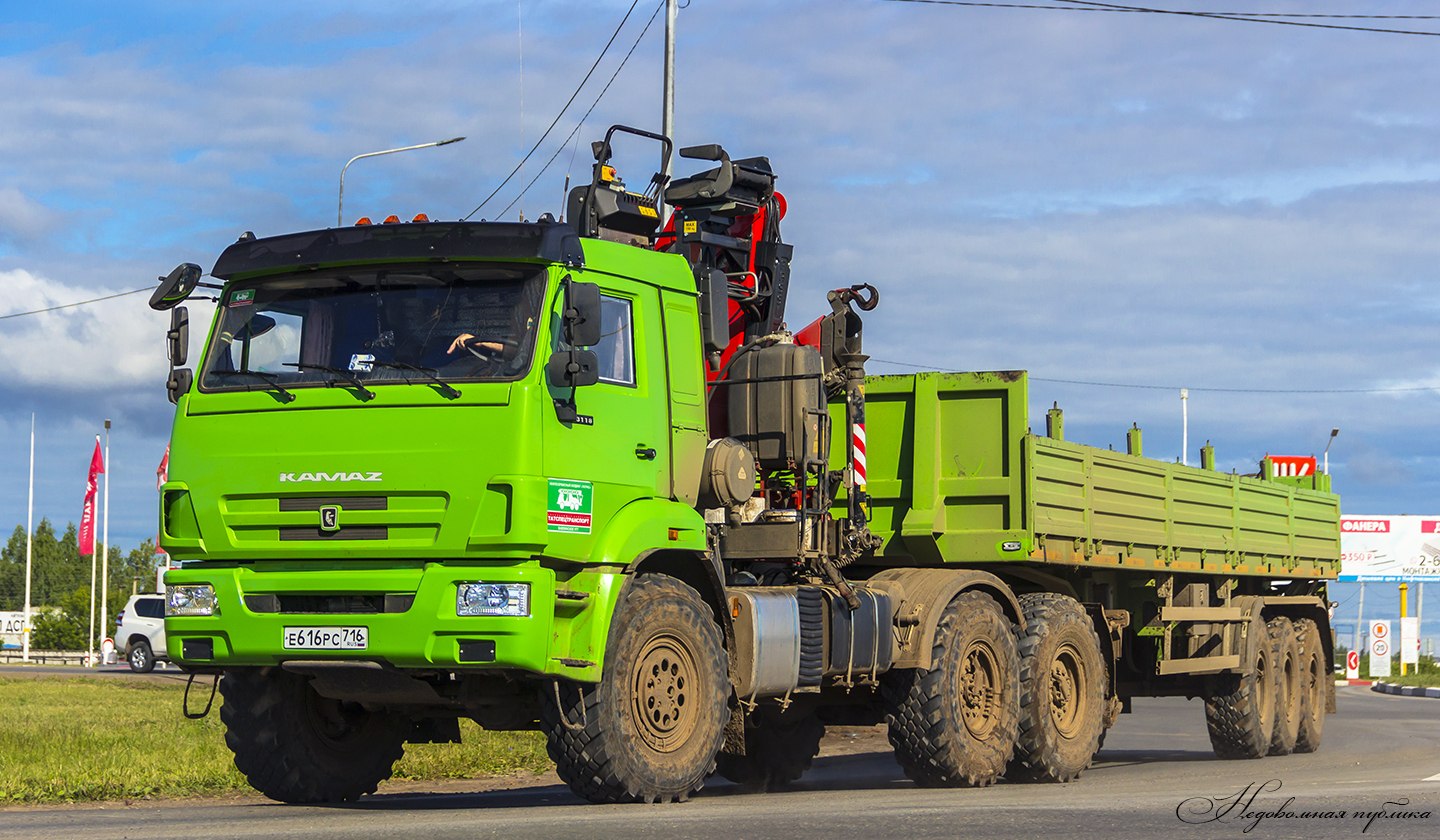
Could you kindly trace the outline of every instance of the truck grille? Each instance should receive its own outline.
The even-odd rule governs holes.
[[[390,614],[406,612],[414,602],[415,594],[373,594],[369,593],[323,594],[246,594],[244,600],[247,608],[256,613],[304,614]]]

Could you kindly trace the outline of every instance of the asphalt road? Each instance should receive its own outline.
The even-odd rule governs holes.
[[[1127,837],[1205,838],[1440,837],[1440,700],[1386,696],[1360,688],[1340,688],[1340,713],[1328,718],[1323,748],[1319,753],[1236,762],[1215,760],[1210,750],[1198,701],[1141,699],[1110,733],[1098,763],[1073,785],[1000,785],[987,789],[934,790],[917,788],[905,778],[876,733],[852,730],[829,739],[813,771],[789,792],[752,795],[718,779],[688,803],[663,806],[592,806],[584,803],[548,776],[514,789],[485,791],[483,782],[439,793],[384,793],[345,807],[291,807],[257,800],[0,810],[0,838],[96,837],[104,840],[227,837],[328,838],[397,837],[450,838],[691,838],[872,838]],[[1256,816],[1279,811],[1290,816]]]

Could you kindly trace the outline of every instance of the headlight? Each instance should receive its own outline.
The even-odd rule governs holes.
[[[214,588],[208,584],[199,585],[177,585],[169,587],[166,609],[166,616],[211,616],[218,612]]]
[[[456,608],[458,616],[506,616],[523,617],[529,615],[530,587],[529,583],[493,583],[473,582],[458,584]]]

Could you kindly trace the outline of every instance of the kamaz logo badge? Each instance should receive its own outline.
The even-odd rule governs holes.
[[[338,520],[339,507],[335,505],[324,505],[319,507],[320,521],[320,530],[323,532],[332,533],[340,531]]]
[[[382,480],[382,472],[336,472],[332,473],[320,472],[309,472],[295,473],[279,473],[279,482],[284,483],[317,482],[329,483],[344,482],[378,482]]]

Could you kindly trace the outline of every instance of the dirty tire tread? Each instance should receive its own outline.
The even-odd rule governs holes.
[[[750,715],[745,731],[746,753],[743,757],[721,753],[717,759],[717,773],[735,783],[755,791],[774,791],[798,781],[811,767],[825,733],[825,727],[814,713],[784,715],[771,713],[767,708]]]
[[[1290,619],[1283,617],[1274,617],[1266,625],[1274,653],[1280,691],[1277,697],[1276,720],[1268,755],[1288,755],[1295,750],[1300,725],[1302,700],[1300,688],[1304,680],[1300,671],[1301,659],[1294,627]]]
[[[1294,622],[1295,634],[1300,650],[1300,666],[1302,699],[1299,728],[1294,752],[1299,753],[1311,753],[1318,750],[1322,739],[1326,709],[1325,684],[1329,676],[1323,645],[1318,626],[1312,619],[1299,619]],[[1319,682],[1312,686],[1309,681],[1312,677],[1311,667]]]
[[[294,700],[302,689],[309,692],[304,679],[273,668],[226,670],[218,687],[224,700],[219,713],[226,727],[225,742],[232,752],[235,765],[255,789],[274,800],[291,804],[349,801],[375,791],[379,783],[391,776],[394,763],[403,755],[408,721],[375,717],[367,721],[372,731],[364,739],[362,748],[319,766],[325,756],[311,748],[300,729],[302,714]]]
[[[1221,675],[1213,679],[1205,697],[1205,713],[1208,733],[1216,756],[1223,759],[1256,759],[1267,755],[1273,734],[1275,710],[1271,708],[1267,727],[1266,717],[1255,701],[1261,692],[1258,678],[1253,672],[1244,676]],[[1273,651],[1265,624],[1251,620],[1250,634],[1262,634],[1254,653],[1257,657],[1264,656],[1267,671],[1273,680]]]
[[[700,595],[685,583],[665,575],[641,575],[628,582],[613,622],[600,684],[561,682],[559,708],[551,686],[541,691],[541,720],[547,735],[547,750],[560,777],[578,796],[595,803],[683,801],[702,788],[706,777],[716,769],[716,757],[724,738],[724,725],[729,716],[728,661],[720,628]],[[693,708],[701,709],[706,718],[690,750],[692,763],[678,772],[650,761],[648,749],[623,723],[623,705],[630,702],[629,671],[618,673],[625,659],[648,641],[625,631],[645,625],[651,619],[656,631],[672,631],[685,624],[693,634],[695,667],[708,671],[708,697],[694,698]],[[580,725],[577,730],[565,725],[566,721]]]
[[[1020,673],[1020,720],[1015,754],[1006,770],[1006,780],[1067,783],[1075,780],[1091,763],[1103,740],[1104,731],[1103,720],[1106,671],[1099,640],[1090,617],[1076,600],[1060,593],[1032,593],[1020,598],[1026,629],[1019,639]],[[1068,641],[1075,645],[1079,654],[1086,659],[1085,714],[1076,737],[1068,742],[1054,727],[1049,710],[1049,674],[1058,645]]]
[[[896,669],[881,680],[888,733],[897,760],[908,777],[922,787],[989,786],[999,779],[1013,754],[1019,715],[1018,687],[1019,663],[1014,627],[992,597],[974,590],[961,593],[946,606],[938,623],[932,653],[932,669]],[[1001,672],[1001,696],[998,720],[990,738],[978,743],[971,741],[959,716],[948,712],[958,712],[958,691],[951,691],[955,678],[947,679],[947,673],[958,668],[955,663],[961,652],[953,649],[951,638],[973,628],[990,636]]]

